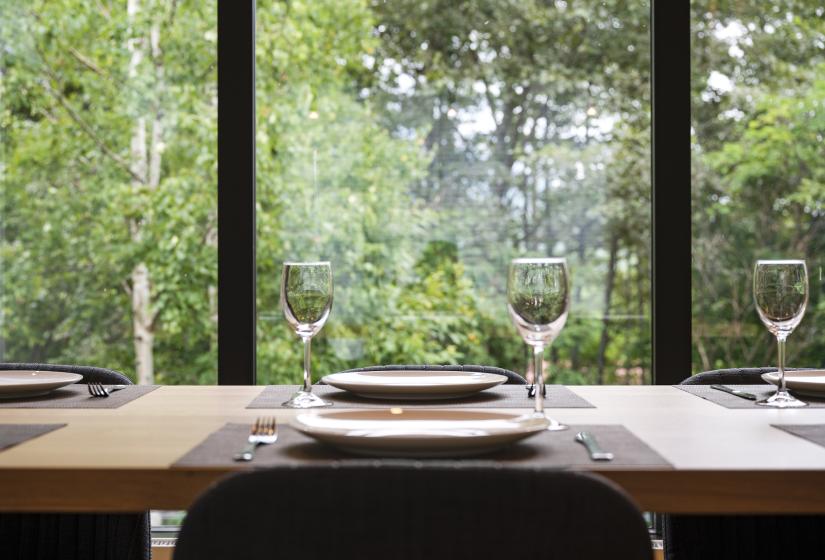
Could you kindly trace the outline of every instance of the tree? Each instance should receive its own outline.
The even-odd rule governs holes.
[[[214,354],[215,218],[215,135],[214,3],[131,0],[125,5],[64,1],[58,2],[12,2],[3,21],[5,110],[3,142],[6,162],[3,205],[4,229],[3,335],[7,358],[21,360],[91,362],[135,373],[139,382],[214,379]],[[132,351],[122,343],[133,340]]]

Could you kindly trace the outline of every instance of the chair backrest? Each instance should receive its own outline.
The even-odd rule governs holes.
[[[701,385],[724,384],[762,384],[767,383],[761,378],[761,374],[778,371],[776,367],[759,367],[757,368],[733,368],[714,370],[696,374],[686,379],[679,384],[684,385]],[[786,368],[786,371],[796,371],[809,368]]]
[[[425,464],[403,461],[364,461],[331,465],[269,469],[231,476],[204,493],[190,508],[177,541],[175,560],[264,560],[293,558],[418,559],[536,558],[566,560],[639,560],[652,558],[651,541],[641,513],[624,492],[602,478],[590,474],[545,470],[458,466],[452,463]]]
[[[24,370],[57,371],[75,373],[83,375],[83,379],[80,383],[99,382],[105,384],[122,384],[131,385],[132,381],[125,375],[117,371],[103,368],[88,366],[51,364],[28,363],[0,363],[0,370]]]
[[[408,365],[381,365],[345,370],[345,372],[380,371],[405,370],[424,371],[458,371],[479,372],[503,375],[508,378],[505,384],[514,384],[523,385],[527,384],[526,379],[517,373],[507,369],[489,366],[477,365],[440,365],[418,364],[412,364]]]

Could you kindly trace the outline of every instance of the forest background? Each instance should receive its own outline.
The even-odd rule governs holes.
[[[503,291],[507,262],[518,255],[566,255],[572,272],[573,299],[569,324],[549,351],[551,380],[567,383],[642,383],[650,381],[650,48],[648,3],[617,0],[387,0],[258,0],[257,21],[258,380],[263,383],[299,382],[301,343],[287,328],[277,304],[281,261],[331,259],[336,280],[334,313],[313,344],[314,374],[379,363],[484,363],[524,372],[528,355],[506,316]],[[142,383],[215,383],[217,358],[216,0],[0,0],[0,361],[86,363],[122,370]],[[788,342],[789,365],[825,366],[825,307],[821,269],[825,247],[825,10],[819,1],[692,1],[692,128],[693,186],[693,370],[775,363],[773,345],[753,308],[749,281],[754,258],[806,257],[811,275],[811,301],[803,324]]]

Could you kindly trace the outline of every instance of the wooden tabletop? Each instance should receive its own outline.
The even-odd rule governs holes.
[[[68,423],[64,428],[0,452],[0,511],[136,511],[148,509],[184,509],[210,484],[230,472],[225,469],[200,470],[170,469],[172,463],[226,422],[247,422],[266,411],[244,408],[264,387],[256,386],[165,386],[118,409],[0,409],[0,423]],[[673,470],[626,469],[600,471],[596,463],[593,469],[623,486],[644,510],[664,512],[742,512],[825,513],[825,449],[770,426],[774,423],[825,424],[825,409],[770,410],[730,410],[668,386],[572,386],[573,390],[597,407],[590,409],[548,409],[549,413],[563,422],[585,424],[623,424],[675,466]],[[293,411],[277,410],[271,413],[286,421]]]

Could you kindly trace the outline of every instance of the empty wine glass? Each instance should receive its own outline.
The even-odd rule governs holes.
[[[566,260],[561,258],[512,259],[509,270],[507,288],[507,305],[510,317],[524,341],[533,349],[535,396],[535,405],[534,414],[544,417],[543,351],[560,333],[566,323],[569,307],[569,286]],[[569,428],[550,418],[551,423],[547,430],[555,431]]]
[[[802,260],[758,260],[754,267],[753,290],[755,305],[761,321],[776,338],[778,345],[778,354],[779,384],[776,392],[770,397],[756,404],[780,408],[801,407],[808,404],[793,397],[786,389],[785,376],[785,341],[803,319],[808,300],[808,281],[806,263]]]
[[[280,297],[281,305],[287,322],[303,341],[304,351],[303,385],[283,406],[293,408],[311,408],[329,406],[333,404],[312,393],[311,371],[310,366],[311,338],[321,330],[330,313],[333,300],[333,280],[330,262],[284,262],[283,268]]]

